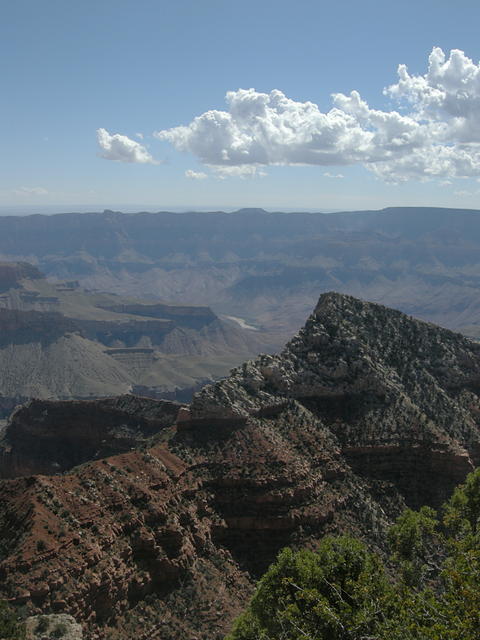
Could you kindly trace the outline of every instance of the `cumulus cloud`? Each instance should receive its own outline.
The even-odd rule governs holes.
[[[208,178],[207,174],[203,172],[197,172],[193,170],[189,169],[185,171],[185,177],[190,179],[197,180],[203,180]]]
[[[156,164],[155,160],[143,145],[121,134],[115,134],[111,135],[108,131],[103,128],[97,129],[97,141],[101,151],[98,155],[105,159],[121,162],[134,163],[147,163]]]
[[[356,90],[346,94],[334,94],[332,108],[324,114],[315,103],[294,101],[277,89],[265,94],[249,88],[228,92],[226,96],[228,111],[212,110],[198,116],[189,124],[155,132],[157,139],[170,142],[177,150],[191,153],[221,175],[258,175],[259,168],[271,165],[304,165],[339,166],[362,164],[386,181],[480,176],[480,68],[461,51],[452,49],[448,58],[440,48],[435,47],[429,56],[427,72],[423,75],[411,75],[404,64],[398,67],[398,82],[385,89],[384,94],[399,103],[399,110],[385,111],[371,108]]]

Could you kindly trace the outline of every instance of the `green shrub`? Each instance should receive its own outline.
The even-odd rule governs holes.
[[[388,536],[391,550],[387,573],[380,558],[369,551],[361,542],[349,537],[325,538],[316,551],[284,549],[259,582],[247,609],[235,622],[227,640],[376,640],[480,640],[480,470],[475,470],[457,490],[443,508],[443,518],[440,522],[432,509],[424,507],[418,511],[407,509],[391,528]]]
[[[41,616],[38,621],[35,631],[37,632],[35,633],[43,633],[48,630],[49,625],[48,618],[45,616]]]
[[[18,613],[4,601],[0,601],[0,638],[7,640],[23,640],[25,637],[25,630],[24,623],[18,619]]]

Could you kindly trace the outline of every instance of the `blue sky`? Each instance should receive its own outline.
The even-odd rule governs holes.
[[[459,8],[444,0],[413,2],[350,1],[336,4],[311,0],[203,1],[101,0],[20,0],[3,2],[0,30],[2,169],[0,173],[0,208],[17,212],[66,208],[216,208],[264,207],[268,209],[338,210],[407,205],[480,207],[480,77],[479,2],[464,0]],[[440,48],[432,55],[439,72],[430,83],[423,82],[434,47]],[[401,88],[398,84],[397,65],[406,64],[409,72]],[[463,56],[449,57],[452,49],[464,51]],[[397,84],[397,88],[385,96],[383,88]]]

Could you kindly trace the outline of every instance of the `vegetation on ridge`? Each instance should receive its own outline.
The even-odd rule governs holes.
[[[15,610],[4,601],[0,601],[0,637],[3,640],[22,640],[25,636],[25,630],[23,622],[20,621],[19,616]]]
[[[385,563],[378,554],[369,551],[363,543],[349,536],[324,538],[316,551],[284,549],[259,582],[247,610],[237,619],[228,640],[478,640],[480,626],[480,468],[467,477],[465,484],[459,486],[438,514],[432,509],[424,506],[418,511],[407,509],[389,530],[390,555]]]

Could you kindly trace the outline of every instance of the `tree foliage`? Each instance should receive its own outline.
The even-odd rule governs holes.
[[[25,637],[25,631],[23,622],[20,621],[18,615],[15,610],[4,601],[0,601],[0,638],[4,639],[21,640]]]
[[[480,631],[480,470],[476,470],[454,493],[439,514],[426,506],[415,512],[408,508],[391,528],[388,536],[391,552],[385,564],[379,556],[369,551],[364,544],[350,537],[324,538],[316,551],[284,549],[260,581],[246,611],[237,619],[227,640],[479,640]]]

